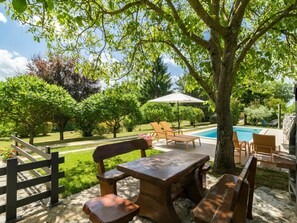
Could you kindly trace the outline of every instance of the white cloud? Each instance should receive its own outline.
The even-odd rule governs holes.
[[[164,63],[170,64],[174,66],[178,66],[173,59],[166,56],[164,56],[163,59]]]
[[[7,20],[3,13],[0,12],[0,22],[6,23],[7,21]]]
[[[21,73],[21,74],[25,72],[27,68],[26,67],[27,62],[28,62],[27,58],[24,57],[19,54],[20,53],[14,52],[10,52],[6,50],[0,49],[0,81],[6,80],[4,79],[7,77],[11,77]]]

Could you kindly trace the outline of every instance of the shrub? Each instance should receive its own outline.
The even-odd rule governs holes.
[[[15,150],[10,147],[6,148],[4,148],[0,149],[0,154],[2,158],[3,161],[5,161],[10,158],[14,157],[15,151]]]
[[[173,120],[173,114],[172,107],[170,104],[166,103],[145,103],[141,108],[141,109],[144,119],[145,122],[152,122],[169,121]]]
[[[240,117],[240,113],[242,105],[239,101],[239,100],[232,98],[231,101],[230,107],[232,119],[233,125],[237,125],[239,121]]]
[[[248,120],[251,124],[256,125],[257,125],[260,120],[263,119],[264,119],[272,115],[273,111],[270,109],[262,105],[253,105],[249,107],[244,109],[248,117]]]

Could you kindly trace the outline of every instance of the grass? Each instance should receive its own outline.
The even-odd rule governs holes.
[[[284,191],[288,190],[288,173],[281,171],[274,170],[266,168],[257,167],[256,174],[255,183],[255,187],[257,188],[263,186],[273,189],[284,190]],[[236,168],[233,174],[238,175],[239,175],[244,166],[243,165],[241,166],[236,166]],[[209,173],[215,177],[220,177],[221,175],[213,173],[211,168]],[[210,165],[213,166],[213,162],[210,162]]]
[[[65,186],[65,190],[62,194],[63,197],[80,192],[81,191],[89,188],[95,185],[99,186],[98,181],[96,177],[97,172],[97,164],[93,160],[92,155],[93,151],[83,151],[85,152],[73,153],[69,153],[64,155],[65,159],[65,163],[60,165],[60,170],[63,170],[65,173],[65,177],[60,180],[59,184]],[[140,154],[139,151],[134,151],[129,153],[122,155],[117,156],[106,160],[105,163],[106,170],[114,169],[118,164],[128,162],[140,158]],[[147,156],[149,156],[161,153],[160,151],[151,149],[152,150],[147,150]]]

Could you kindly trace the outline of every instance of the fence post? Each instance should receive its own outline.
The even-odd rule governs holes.
[[[17,162],[17,158],[11,158],[7,160],[7,175],[6,194],[6,222],[14,220],[17,218],[17,171],[17,167],[18,163]]]
[[[49,154],[51,153],[51,148],[48,146],[45,147],[45,152]]]
[[[14,135],[16,137],[18,137],[18,133],[16,131]],[[19,142],[15,141],[15,146],[18,147],[18,143]],[[17,151],[16,152],[17,157],[19,155]]]
[[[58,152],[55,152],[51,153],[51,195],[50,206],[54,206],[58,204],[59,204],[58,198],[59,190],[59,183],[58,185],[59,177],[59,156]]]

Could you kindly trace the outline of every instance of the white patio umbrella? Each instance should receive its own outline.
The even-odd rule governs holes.
[[[188,95],[180,93],[174,93],[154,99],[147,101],[150,102],[157,102],[162,103],[160,102],[167,103],[175,103],[177,104],[178,122],[178,129],[180,129],[180,121],[179,108],[179,104],[184,103],[203,103],[204,101],[200,99],[192,97]]]

